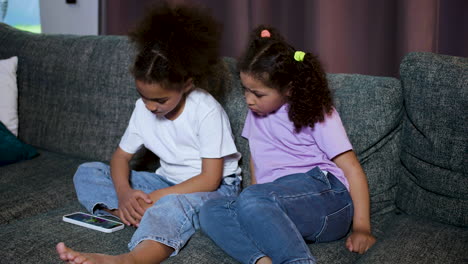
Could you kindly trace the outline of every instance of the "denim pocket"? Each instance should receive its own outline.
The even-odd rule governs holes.
[[[329,215],[324,218],[324,222],[321,230],[315,239],[315,242],[325,242],[334,241],[339,239],[343,237],[347,234],[349,230],[351,225],[353,212],[353,207],[351,203],[341,209]]]

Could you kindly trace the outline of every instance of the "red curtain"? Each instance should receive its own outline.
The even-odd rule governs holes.
[[[278,28],[296,49],[316,53],[322,61],[327,72],[338,73],[355,73],[384,76],[398,76],[399,63],[405,54],[412,51],[425,51],[458,56],[468,57],[468,1],[461,0],[291,0],[172,0],[172,2],[194,2],[210,8],[213,14],[223,25],[222,56],[238,57],[245,46],[250,30],[259,24],[269,24]],[[144,0],[135,1],[125,0],[102,0],[102,34],[125,34],[141,17],[148,6],[156,1]]]

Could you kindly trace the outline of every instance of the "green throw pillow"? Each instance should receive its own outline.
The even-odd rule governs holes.
[[[4,124],[0,122],[0,166],[10,164],[22,160],[30,159],[34,157],[38,154],[35,148],[31,146],[20,141],[12,132],[8,130]]]

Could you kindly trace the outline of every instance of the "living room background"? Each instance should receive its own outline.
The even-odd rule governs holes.
[[[236,58],[240,55],[251,29],[259,24],[269,24],[278,28],[296,48],[317,54],[324,63],[326,71],[332,73],[356,73],[383,76],[399,76],[398,67],[403,56],[412,51],[425,51],[468,58],[468,1],[462,0],[292,0],[167,0],[174,3],[189,2],[206,6],[223,25],[222,55]],[[140,19],[147,8],[158,0],[74,0],[40,0],[42,32],[55,33],[117,35],[125,35]],[[39,0],[0,0],[9,3],[9,9],[20,3],[30,2],[38,6]],[[5,23],[12,19],[12,15],[8,13]],[[65,16],[70,21],[63,21]],[[56,29],[59,24],[62,28]]]

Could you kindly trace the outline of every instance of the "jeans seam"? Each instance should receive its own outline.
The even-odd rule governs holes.
[[[349,192],[345,189],[338,191],[331,189],[320,192],[313,192],[303,193],[291,195],[279,195],[275,193],[276,196],[280,198],[296,198],[306,196],[319,196],[323,194],[329,193],[331,192],[339,194],[340,193],[347,192]]]
[[[236,219],[239,224],[240,229],[246,237],[251,240],[252,244],[254,244],[256,248],[257,249],[261,252],[259,249],[260,249],[259,245],[255,242],[257,241],[251,239],[248,232],[247,233],[244,227],[238,219]],[[263,257],[259,255],[256,257],[251,257],[248,262],[253,264],[261,257]],[[235,217],[237,218],[239,214],[238,215],[237,210],[233,209],[230,210],[234,211]],[[267,255],[265,255],[262,253],[264,257],[265,256]],[[255,262],[251,262],[254,261],[256,261]],[[230,203],[231,204],[234,202]]]
[[[287,211],[286,208],[283,208],[281,203],[278,200],[279,196],[275,194],[274,196],[273,194],[273,198],[275,202],[279,208],[282,208],[283,213],[287,215]],[[305,242],[306,241],[303,241],[302,246],[302,250],[303,250],[305,254],[309,254],[306,252],[310,252],[310,251]],[[297,237],[303,238],[296,226],[297,225],[293,224],[293,229],[295,229]]]
[[[328,225],[328,218],[333,215],[337,214],[351,206],[351,204],[349,204],[338,210],[330,214],[326,216],[325,215],[324,223],[319,233],[315,236],[315,240],[316,242],[320,242],[320,240],[319,238],[322,234]]]
[[[181,224],[180,229],[179,227],[177,234],[180,242],[182,240],[181,235],[181,231],[186,224],[186,223],[190,221],[189,218],[185,217],[182,223]],[[186,214],[191,214],[193,211],[193,214],[196,214],[196,211],[191,205],[190,208],[184,216],[188,215]],[[184,209],[182,205],[181,207],[182,211]],[[183,196],[185,200],[186,198],[186,197],[182,195],[182,198]],[[177,199],[180,199],[180,196],[178,196]]]
[[[281,204],[278,200],[279,196],[275,193],[273,192],[269,194],[271,194],[271,197],[276,205],[280,208],[283,213],[287,215],[286,212],[285,208],[283,208]],[[305,242],[306,241],[303,241],[302,245],[302,249],[306,255],[310,251]],[[293,229],[295,229],[296,233],[294,234],[298,237],[302,238],[302,236],[296,226],[293,223]],[[247,235],[245,236],[249,238],[249,237],[248,233],[245,231],[243,225],[239,222],[241,230]],[[256,249],[261,249],[257,243],[256,244],[255,240],[251,240],[253,244],[258,248]]]
[[[183,222],[181,224],[180,228],[179,228],[177,233],[178,233],[179,240],[181,240],[181,231],[182,229],[186,224],[189,220],[187,217],[183,217],[185,218]],[[187,213],[191,213],[192,211],[194,212],[196,211],[192,208],[188,211],[187,212]]]
[[[232,206],[235,202],[237,200],[231,200],[227,203],[226,208],[231,212],[229,213],[233,214],[233,217],[237,218],[237,216],[236,209],[234,208],[232,208]]]

